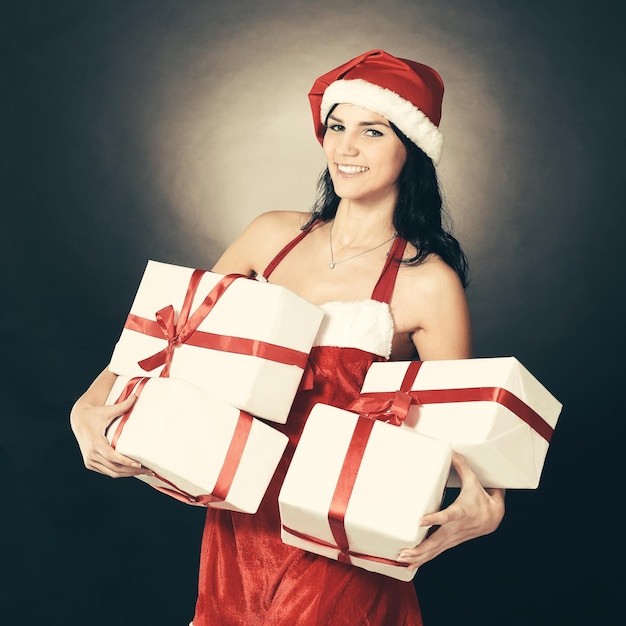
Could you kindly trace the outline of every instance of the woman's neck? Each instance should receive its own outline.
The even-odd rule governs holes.
[[[393,207],[389,208],[377,207],[378,208],[365,207],[353,201],[342,199],[339,204],[334,220],[333,231],[333,237],[338,244],[346,246],[375,244],[378,240],[382,240],[391,237],[395,231],[393,224]]]

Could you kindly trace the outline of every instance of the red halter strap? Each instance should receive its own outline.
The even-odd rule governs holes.
[[[266,280],[285,257],[312,229],[316,225],[322,221],[318,219],[311,223],[305,228],[292,240],[282,248],[268,265],[261,275]]]
[[[389,253],[387,259],[377,283],[372,294],[372,299],[381,302],[390,303],[391,298],[400,264],[403,257],[407,242],[400,237],[396,237]]]

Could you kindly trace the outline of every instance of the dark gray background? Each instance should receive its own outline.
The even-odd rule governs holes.
[[[447,83],[442,126],[446,141],[440,173],[446,200],[472,266],[471,300],[477,356],[515,355],[565,404],[538,491],[508,492],[506,518],[497,534],[460,546],[420,569],[415,579],[427,626],[575,625],[616,623],[623,576],[622,524],[615,505],[621,500],[622,356],[624,146],[623,13],[620,2],[412,0],[342,2],[154,0],[3,1],[0,19],[3,71],[0,252],[2,256],[0,455],[4,494],[0,509],[0,624],[64,626],[185,626],[193,613],[202,511],[167,499],[134,480],[116,481],[85,471],[68,425],[69,407],[107,361],[148,258],[206,268],[250,219],[268,208],[308,210],[323,159],[313,134],[306,94],[316,76],[366,50],[378,48],[434,65]]]

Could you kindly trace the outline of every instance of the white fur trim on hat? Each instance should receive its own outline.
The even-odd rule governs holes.
[[[383,116],[395,125],[412,141],[419,147],[437,164],[441,156],[443,144],[443,135],[436,125],[416,106],[392,91],[361,79],[348,80],[342,79],[331,83],[326,89],[323,95],[320,113],[322,123],[326,125],[326,119],[332,107],[337,104],[344,103],[352,104],[369,110]]]

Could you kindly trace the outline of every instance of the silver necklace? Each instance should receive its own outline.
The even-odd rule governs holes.
[[[384,246],[386,244],[392,242],[398,236],[396,231],[392,236],[392,237],[373,247],[338,261],[335,261],[332,243],[332,231],[334,224],[334,219],[329,230],[329,241],[330,255],[331,259],[328,265],[328,269],[334,269],[336,265],[344,263],[357,257],[373,251]],[[387,256],[391,249],[391,245],[387,252]]]

